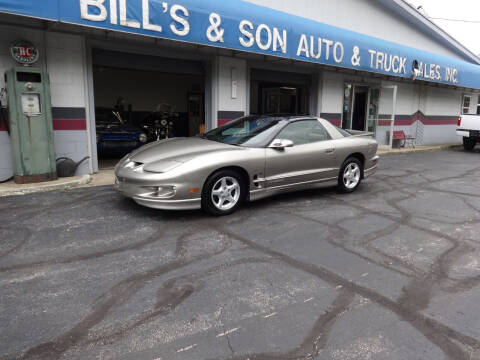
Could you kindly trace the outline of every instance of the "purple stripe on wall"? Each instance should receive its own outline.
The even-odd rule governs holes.
[[[59,130],[85,130],[87,129],[86,124],[86,120],[84,119],[53,119],[53,129],[58,131]]]
[[[420,112],[418,112],[412,115],[396,115],[395,118],[394,126],[409,126],[418,121],[422,122],[425,125],[457,125],[458,116],[430,115],[425,115]],[[320,117],[329,121],[333,124],[337,126],[341,126],[341,113],[321,113]],[[390,121],[386,120],[379,120],[378,123],[379,126],[390,126]]]
[[[87,130],[86,117],[86,113],[85,108],[61,107],[52,107],[53,126],[53,130]],[[5,121],[0,121],[0,131],[7,131]],[[8,112],[5,108],[4,113],[7,118],[6,120],[8,121]]]
[[[394,126],[410,126],[417,121],[421,122],[425,125],[456,125],[459,116],[430,115],[425,115],[420,111],[412,115],[396,115],[395,118]],[[390,121],[386,120],[380,120],[378,123],[379,126],[390,126]]]

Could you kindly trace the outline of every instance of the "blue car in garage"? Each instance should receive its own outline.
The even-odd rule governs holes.
[[[97,150],[99,156],[122,156],[140,147],[148,142],[148,137],[145,130],[136,126],[130,124],[124,120],[119,112],[113,111],[110,109],[102,109],[96,108],[96,118]]]

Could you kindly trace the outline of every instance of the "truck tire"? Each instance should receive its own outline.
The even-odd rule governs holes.
[[[476,140],[465,137],[463,139],[463,145],[465,150],[468,151],[472,151],[474,148],[476,144]]]

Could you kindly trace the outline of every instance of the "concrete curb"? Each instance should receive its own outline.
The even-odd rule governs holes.
[[[460,148],[463,146],[460,144],[444,144],[442,145],[428,146],[412,148],[393,149],[389,150],[381,150],[377,151],[378,156],[379,155],[402,154],[406,154],[419,152],[434,151],[450,149],[455,148]]]
[[[23,195],[40,192],[44,192],[56,190],[65,190],[89,184],[92,181],[93,177],[92,175],[82,175],[79,179],[71,180],[56,184],[47,184],[43,185],[33,184],[30,187],[14,189],[0,189],[0,197],[19,195]]]

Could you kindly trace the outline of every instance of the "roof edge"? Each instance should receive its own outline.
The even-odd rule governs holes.
[[[395,10],[394,6],[403,11],[404,15],[407,20],[415,20],[426,28],[433,32],[433,37],[445,42],[448,46],[464,58],[467,59],[473,63],[480,65],[480,57],[475,54],[466,47],[459,41],[427,17],[420,12],[411,4],[405,0],[379,0],[383,5],[390,9]]]

